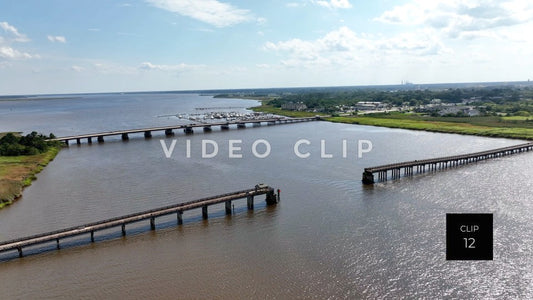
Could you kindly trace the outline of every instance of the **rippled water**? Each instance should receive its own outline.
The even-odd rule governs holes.
[[[97,243],[91,244],[88,237],[82,236],[62,241],[64,248],[55,252],[53,244],[31,248],[26,251],[35,254],[18,259],[15,252],[0,255],[0,298],[115,298],[122,295],[132,298],[347,298],[533,298],[533,211],[531,153],[499,158],[441,172],[424,174],[364,187],[360,181],[363,168],[385,163],[464,153],[515,144],[520,141],[412,131],[321,122],[295,124],[203,133],[186,136],[181,132],[168,139],[161,132],[146,141],[140,134],[125,142],[108,138],[104,144],[73,145],[63,150],[25,191],[22,199],[0,212],[0,241],[208,196],[248,188],[261,181],[281,190],[281,204],[269,208],[258,198],[254,212],[247,212],[245,201],[234,201],[236,215],[225,217],[223,206],[210,207],[210,219],[203,221],[199,211],[185,212],[183,226],[176,226],[176,216],[157,218],[157,231],[149,231],[149,221],[127,226],[127,237],[120,237],[120,227],[96,233]],[[59,135],[179,123],[175,118],[156,117],[164,114],[193,111],[194,107],[227,106],[252,106],[255,101],[215,99],[193,95],[164,94],[83,95],[76,99],[11,102],[0,102],[0,130],[53,132]],[[452,212],[494,212],[494,261],[445,261],[445,214]],[[259,138],[268,140],[272,148],[270,157],[263,159],[254,158],[250,145]],[[201,139],[211,139],[219,144],[219,155],[211,159],[201,159],[200,154]],[[229,139],[242,139],[243,160],[227,158]],[[312,143],[301,147],[312,154],[309,159],[300,159],[293,154],[294,143],[303,137]],[[373,151],[357,158],[357,140],[372,140]],[[168,143],[177,138],[176,149],[170,159],[165,158],[159,139]],[[320,142],[326,139],[326,152],[334,154],[332,159],[320,159]],[[348,158],[342,158],[342,139],[348,140]],[[191,140],[192,158],[185,157],[185,142]]]

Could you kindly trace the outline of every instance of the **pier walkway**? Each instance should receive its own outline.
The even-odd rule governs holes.
[[[150,219],[151,230],[155,230],[155,218],[158,217],[176,213],[178,226],[182,224],[182,215],[184,211],[200,208],[202,209],[202,218],[208,219],[208,206],[221,203],[225,203],[225,210],[226,214],[231,214],[232,210],[231,202],[238,199],[247,198],[247,209],[253,209],[254,203],[254,196],[262,195],[266,195],[266,201],[269,206],[278,203],[279,199],[279,189],[276,196],[273,188],[259,183],[255,188],[246,190],[239,191],[172,205],[150,210],[109,219],[55,231],[3,242],[0,243],[0,252],[14,250],[18,251],[19,256],[23,257],[23,248],[34,245],[55,242],[58,250],[60,247],[60,239],[86,234],[90,234],[91,242],[94,242],[94,233],[104,229],[121,226],[123,236],[126,236],[126,225],[132,223]]]
[[[137,129],[122,130],[96,133],[59,137],[50,140],[55,141],[61,141],[68,145],[70,140],[74,140],[80,145],[82,139],[87,139],[87,143],[92,143],[94,137],[99,142],[104,142],[104,137],[109,136],[115,136],[120,135],[124,141],[129,139],[129,134],[140,133],[144,133],[144,138],[151,138],[153,131],[164,131],[166,136],[170,136],[174,134],[173,130],[182,129],[186,134],[190,134],[194,132],[194,128],[203,128],[204,131],[211,131],[213,126],[220,126],[220,130],[228,130],[230,125],[237,125],[237,128],[246,128],[246,124],[251,124],[254,126],[259,126],[263,123],[267,123],[267,125],[273,125],[315,121],[320,120],[320,117],[293,118],[279,117],[275,117],[277,118],[245,120],[240,120],[220,122],[210,123],[198,123],[179,125],[157,127]]]
[[[410,161],[365,168],[362,177],[362,182],[365,184],[375,184],[374,173],[378,174],[378,180],[385,181],[389,179],[389,172],[392,179],[399,179],[401,175],[402,168],[403,170],[404,176],[412,176],[416,170],[417,173],[423,173],[427,171],[435,171],[479,161],[508,155],[525,152],[533,150],[533,142],[511,146],[485,151],[461,155],[452,156],[429,159]]]

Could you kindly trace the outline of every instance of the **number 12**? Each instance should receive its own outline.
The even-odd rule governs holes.
[[[465,243],[465,248],[476,248],[474,244],[475,244],[475,239],[473,238],[463,238],[463,239]]]

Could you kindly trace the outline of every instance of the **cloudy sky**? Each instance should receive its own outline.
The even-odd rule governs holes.
[[[372,0],[302,0],[280,1],[208,0],[147,0],[123,1],[101,0],[0,1],[0,95],[13,94],[170,90],[386,84],[398,84],[403,80],[418,83],[495,81],[519,81],[533,79],[533,0]]]

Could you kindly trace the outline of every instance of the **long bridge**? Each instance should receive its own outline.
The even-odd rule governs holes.
[[[533,150],[533,142],[511,146],[490,150],[472,153],[468,154],[451,156],[429,159],[409,161],[365,168],[362,177],[362,182],[365,184],[371,184],[375,183],[374,173],[376,173],[379,181],[386,181],[389,177],[389,172],[392,179],[400,179],[402,170],[403,169],[404,176],[412,176],[416,170],[417,173],[424,173],[427,171],[436,171],[480,161],[529,151]]]
[[[35,245],[55,242],[57,249],[60,249],[60,239],[67,238],[84,234],[90,234],[91,243],[95,241],[94,236],[95,232],[114,227],[120,226],[122,231],[122,235],[126,236],[126,225],[132,223],[144,220],[150,220],[150,224],[151,230],[155,230],[155,219],[158,217],[171,214],[177,214],[177,221],[178,225],[183,224],[183,212],[189,210],[201,208],[203,220],[208,218],[208,206],[221,203],[225,203],[225,210],[226,214],[232,214],[232,201],[239,199],[246,198],[248,209],[253,210],[255,196],[266,195],[266,200],[267,205],[273,205],[279,202],[279,189],[276,195],[272,187],[262,184],[258,184],[254,188],[200,199],[149,210],[118,217],[59,230],[7,241],[0,243],[0,252],[13,251],[18,251],[19,257],[23,257],[23,248]]]
[[[99,142],[104,142],[104,137],[109,136],[118,136],[120,135],[123,140],[128,140],[130,134],[143,133],[145,138],[151,138],[154,131],[164,131],[166,136],[171,136],[174,134],[174,130],[182,129],[186,134],[190,134],[194,132],[194,128],[203,128],[203,130],[207,132],[212,130],[212,127],[220,126],[220,130],[228,130],[231,125],[237,125],[237,128],[246,128],[246,124],[252,124],[252,126],[261,126],[262,123],[267,123],[267,125],[271,125],[286,124],[321,120],[320,117],[288,118],[284,117],[273,117],[275,118],[262,119],[238,120],[222,122],[206,123],[199,123],[177,125],[157,127],[136,129],[123,130],[94,133],[60,137],[58,137],[50,140],[55,141],[61,141],[68,145],[70,140],[75,140],[77,144],[81,144],[82,139],[87,139],[87,143],[92,143],[94,137]]]

